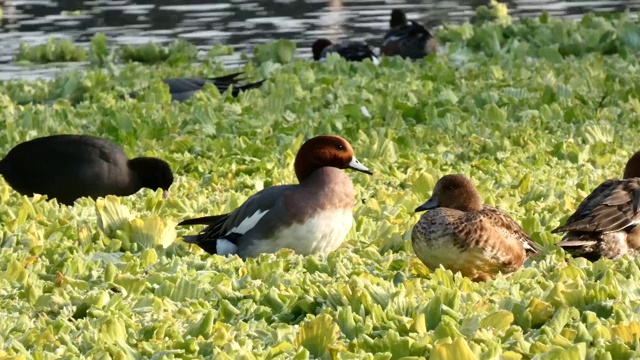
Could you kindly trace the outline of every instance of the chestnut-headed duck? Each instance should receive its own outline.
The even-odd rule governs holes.
[[[161,80],[168,85],[170,94],[173,101],[183,102],[191,98],[195,93],[203,88],[208,83],[217,87],[220,93],[227,91],[232,86],[232,94],[235,98],[240,92],[260,87],[265,80],[260,81],[243,85],[239,84],[238,76],[243,72],[239,72],[219,77],[211,78],[196,78],[192,77],[170,78]],[[127,95],[133,99],[138,95],[135,91]]]
[[[483,204],[477,189],[471,180],[460,174],[445,175],[437,181],[431,198],[414,210],[418,212],[428,210],[412,229],[412,245],[417,256],[426,266],[433,270],[440,265],[454,272],[458,272],[474,281],[483,281],[492,279],[499,273],[509,275],[520,268],[528,256],[538,253],[541,249],[515,221],[499,209]]]
[[[70,205],[80,197],[102,198],[107,195],[126,196],[137,192],[144,187],[155,190],[159,188],[164,190],[165,198],[169,195],[168,191],[173,181],[173,174],[168,163],[160,159],[151,157],[139,157],[130,160],[124,151],[117,145],[99,137],[80,135],[54,135],[35,139],[15,145],[0,163],[0,172],[8,184],[20,194],[30,196],[36,193],[46,195],[51,199],[55,198],[60,203]]]
[[[416,59],[420,59],[437,51],[438,43],[431,33],[422,25],[414,21],[408,21],[404,12],[398,8],[392,11],[390,22],[390,29],[384,36],[382,45],[380,49],[381,54],[387,56],[400,56],[404,58]]]
[[[622,179],[610,179],[601,184],[581,202],[577,209],[567,220],[565,224],[551,231],[553,233],[566,233],[562,239],[557,245],[575,257],[583,257],[591,261],[596,261],[602,257],[616,260],[627,254],[631,257],[637,256],[640,251],[640,190],[640,151],[637,151],[627,162]]]
[[[203,224],[208,226],[198,234],[184,237],[184,241],[198,245],[208,253],[222,255],[236,254],[242,258],[256,257],[262,253],[273,253],[283,248],[288,248],[302,255],[320,254],[325,255],[337,249],[343,241],[352,225],[352,211],[355,201],[355,194],[352,181],[341,169],[352,169],[372,175],[371,171],[357,160],[349,142],[339,136],[325,135],[312,138],[302,145],[295,158],[294,169],[300,184],[272,186],[264,189],[252,196],[238,208],[227,214],[217,215],[183,221],[179,225]]]
[[[332,43],[330,40],[322,38],[315,41],[312,46],[312,51],[314,60],[318,61],[324,60],[329,53],[336,53],[345,59],[351,61],[362,61],[368,58],[375,64],[379,65],[379,60],[369,45],[361,41],[350,41],[338,43]]]

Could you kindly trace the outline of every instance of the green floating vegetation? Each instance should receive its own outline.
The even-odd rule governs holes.
[[[225,70],[215,59],[195,65],[188,62],[127,63],[117,70],[96,68],[63,73],[51,81],[0,81],[0,153],[29,138],[59,133],[82,133],[101,136],[121,145],[130,156],[158,156],[168,161],[176,173],[169,200],[147,188],[132,196],[79,200],[70,208],[38,196],[24,198],[0,181],[0,358],[61,358],[204,359],[634,359],[640,357],[640,259],[602,260],[595,263],[571,258],[553,245],[561,238],[548,232],[563,222],[585,196],[605,179],[621,176],[628,156],[640,148],[636,131],[640,126],[640,63],[631,42],[623,41],[616,52],[596,50],[563,56],[558,43],[572,44],[552,34],[565,32],[589,45],[605,29],[633,29],[635,23],[616,17],[589,15],[579,22],[543,17],[538,19],[444,28],[451,34],[443,51],[418,62],[384,57],[379,66],[331,57],[322,63],[303,60],[276,61],[272,56],[279,43],[268,44],[270,56],[242,67],[249,79],[268,78],[262,87],[233,97],[208,87],[185,103],[172,103],[160,79],[175,76],[218,76]],[[254,193],[270,185],[296,183],[292,160],[304,139],[324,133],[339,133],[351,142],[359,159],[375,172],[371,178],[350,172],[357,194],[353,227],[342,247],[325,258],[300,256],[286,250],[244,261],[236,257],[211,256],[180,240],[196,228],[174,228],[184,218],[229,212]],[[509,212],[545,251],[510,277],[478,284],[444,269],[429,270],[414,256],[409,235],[419,216],[412,211],[429,197],[438,178],[449,173],[463,173],[474,180],[485,203]],[[487,30],[497,40],[488,50],[471,39]],[[112,61],[99,38],[92,45],[92,58]],[[139,100],[121,100],[119,93],[148,86]],[[505,29],[524,29],[534,22],[535,32],[515,31],[505,38]],[[50,105],[19,102],[61,97]]]
[[[15,60],[19,62],[34,63],[39,64],[57,62],[80,62],[88,60],[88,54],[86,50],[73,44],[69,39],[64,38],[62,39],[49,39],[45,44],[30,46],[24,44],[20,44],[19,50]]]
[[[591,13],[585,15],[580,21],[567,21],[554,18],[545,12],[540,17],[525,18],[516,22],[512,22],[503,4],[495,4],[491,10],[483,6],[477,12],[475,26],[468,23],[458,26],[446,26],[438,31],[437,36],[442,43],[449,43],[453,46],[463,46],[475,51],[481,51],[491,55],[507,52],[517,52],[537,57],[545,57],[552,61],[561,61],[565,58],[573,56],[579,57],[591,53],[599,53],[608,55],[617,54],[625,58],[635,56],[640,49],[640,24],[625,13],[605,16]]]
[[[112,55],[110,51],[108,46],[108,42],[106,37],[103,33],[99,33],[94,35],[91,41],[90,49],[89,53],[90,63],[98,66],[103,67],[109,63],[112,59]]]
[[[188,42],[183,40],[178,40],[167,46],[163,46],[152,43],[140,46],[131,46],[127,45],[120,47],[117,51],[119,60],[123,62],[138,62],[147,64],[166,63],[169,65],[174,65],[178,63],[188,63],[196,59],[197,55],[197,48]]]
[[[291,62],[295,54],[296,47],[296,43],[287,39],[280,39],[280,40],[258,45],[254,49],[254,61],[259,64],[265,63],[269,61],[275,63],[286,64]]]
[[[21,44],[20,48],[15,60],[19,62],[44,64],[54,62],[76,62],[89,60],[92,65],[103,67],[114,62],[124,63],[135,62],[146,64],[166,63],[173,66],[183,63],[189,63],[197,59],[198,50],[195,46],[184,40],[175,41],[165,46],[152,43],[137,46],[125,45],[110,49],[106,35],[99,33],[93,36],[88,51],[75,45],[67,39],[49,39],[46,44],[31,46]],[[207,52],[208,58],[232,53],[232,48],[218,44]]]

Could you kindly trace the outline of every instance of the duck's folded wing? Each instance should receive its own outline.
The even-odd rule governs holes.
[[[241,73],[236,73],[231,75],[215,78],[197,78],[193,77],[171,78],[163,79],[162,81],[169,86],[170,92],[171,94],[180,93],[193,92],[201,89],[208,83],[212,83],[222,91],[226,90],[233,82],[233,80]]]
[[[430,32],[423,25],[411,20],[409,24],[404,25],[390,29],[385,35],[383,40],[383,44],[389,41],[397,41],[403,38],[423,38],[425,40],[432,37]]]
[[[237,77],[244,73],[238,72],[218,77],[206,78],[191,77],[169,78],[163,80],[169,87],[171,92],[182,92],[195,91],[200,89],[207,83],[212,83],[218,86],[222,85],[228,87],[228,85],[234,84]]]
[[[410,21],[410,23],[407,27],[407,36],[413,38],[423,38],[426,40],[427,37],[431,37],[431,36],[428,30],[422,25],[414,21]]]
[[[162,80],[170,87],[170,93],[174,95],[179,94],[189,94],[188,99],[192,96],[194,92],[203,88],[208,83],[215,85],[220,93],[223,93],[233,86],[232,95],[237,96],[241,90],[242,91],[260,87],[264,81],[264,80],[243,85],[240,85],[233,80],[242,73],[236,73],[227,76],[215,78],[172,78]]]
[[[516,221],[504,212],[496,208],[485,205],[481,213],[490,224],[495,228],[500,230],[504,236],[511,237],[521,242],[528,256],[539,253],[542,251],[541,247],[536,243],[532,239]]]
[[[197,242],[214,241],[225,239],[237,245],[243,235],[257,227],[267,230],[274,226],[274,224],[268,223],[276,214],[283,211],[281,204],[283,194],[291,189],[292,185],[282,185],[269,187],[251,196],[239,207],[228,214],[199,218],[184,221],[178,225],[201,224],[205,223],[209,225],[197,235]],[[274,214],[264,219],[267,214],[272,212],[276,212]]]
[[[582,201],[575,213],[570,216],[565,225],[552,230],[553,233],[573,231],[588,232],[600,232],[605,233],[614,231],[618,231],[634,224],[640,223],[640,216],[639,212],[640,202],[640,179],[633,178],[620,180],[615,179],[606,181],[600,185],[588,196]]]
[[[370,47],[366,43],[362,42],[345,42],[347,43],[336,45],[336,52],[340,54],[344,58],[349,60],[360,61],[368,58],[372,59],[375,58],[375,55]]]
[[[161,80],[169,87],[169,91],[172,95],[173,99],[177,101],[183,101],[191,98],[196,91],[200,90],[208,83],[215,85],[221,93],[226,91],[231,85],[235,86],[232,95],[236,97],[240,90],[246,90],[259,87],[265,80],[244,85],[238,85],[238,77],[244,73],[242,72],[234,73],[218,77],[205,78],[191,77],[168,78]],[[134,98],[137,96],[137,92],[133,91],[128,94],[129,98]],[[125,98],[125,96],[121,94],[120,98]]]
[[[538,248],[517,224],[513,224],[513,220],[509,221],[505,220],[501,214],[488,210],[468,212],[461,212],[456,209],[435,209],[441,212],[440,221],[430,221],[429,228],[436,226],[442,229],[435,237],[445,239],[450,239],[455,247],[459,250],[460,254],[474,254],[481,257],[483,262],[492,263],[502,268],[517,268],[525,259],[528,253],[533,251],[523,251],[523,247]]]
[[[404,25],[389,30],[384,36],[383,41],[383,46],[385,46],[388,42],[392,42],[397,41],[407,36],[408,26],[409,25]]]
[[[172,95],[172,99],[176,101],[183,101],[191,97],[195,91],[199,90],[203,87],[207,80],[206,79],[192,78],[169,78],[161,80],[169,87],[169,93]],[[138,95],[138,91],[131,91],[127,96],[130,98],[135,99]],[[124,95],[120,95],[121,100],[127,97]]]
[[[168,85],[170,93],[180,93],[191,92],[199,90],[208,82],[208,79],[198,78],[169,78],[161,80]]]

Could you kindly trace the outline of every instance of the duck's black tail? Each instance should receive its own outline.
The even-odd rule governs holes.
[[[222,220],[229,216],[227,215],[229,214],[224,214],[220,215],[215,215],[196,218],[184,220],[181,222],[177,224],[177,226],[198,225],[213,225],[218,223]]]

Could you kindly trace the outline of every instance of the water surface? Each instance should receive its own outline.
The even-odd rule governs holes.
[[[53,75],[58,70],[79,65],[63,64],[30,69],[10,64],[21,42],[31,45],[40,44],[52,37],[68,38],[79,44],[87,46],[92,36],[100,32],[105,33],[111,44],[167,43],[175,39],[185,39],[205,50],[216,44],[231,45],[236,51],[236,55],[223,59],[226,64],[233,66],[240,62],[238,52],[250,52],[253,46],[273,39],[288,38],[298,42],[297,56],[310,57],[310,44],[319,37],[326,37],[332,40],[349,39],[365,40],[377,46],[388,27],[389,14],[392,8],[403,8],[411,19],[419,20],[432,27],[444,22],[461,22],[470,18],[474,13],[473,9],[488,2],[483,0],[452,0],[400,1],[360,0],[343,1],[293,0],[260,1],[252,0],[204,1],[194,0],[139,0],[96,1],[67,0],[63,1],[37,0],[0,1],[4,14],[0,23],[0,80],[14,77],[31,78]],[[507,3],[513,18],[538,15],[544,10],[557,17],[576,18],[589,11],[607,12],[640,11],[640,0],[559,1],[553,0],[512,0]]]

